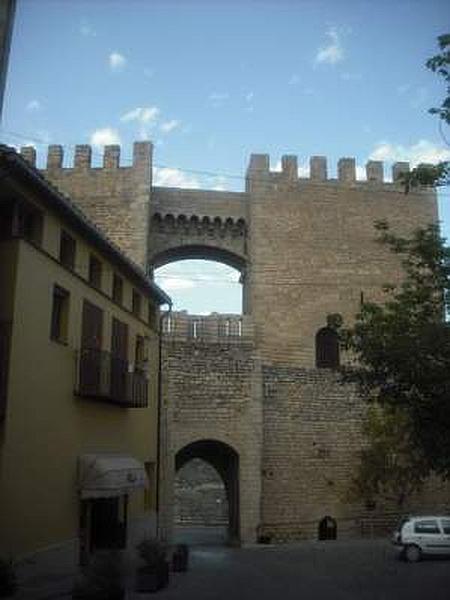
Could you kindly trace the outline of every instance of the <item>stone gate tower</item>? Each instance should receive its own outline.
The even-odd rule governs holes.
[[[148,143],[134,144],[133,164],[126,167],[119,165],[119,147],[106,147],[103,168],[91,168],[89,146],[77,147],[73,168],[62,168],[62,148],[50,147],[46,176],[71,197],[129,256],[149,270],[181,258],[202,258],[218,260],[239,269],[243,286],[243,315],[216,315],[204,317],[175,314],[165,319],[163,402],[161,523],[170,536],[173,500],[173,482],[176,470],[195,457],[203,458],[215,467],[225,483],[230,510],[229,521],[230,537],[253,542],[260,536],[282,540],[317,536],[329,522],[340,535],[359,535],[368,521],[380,520],[390,506],[368,507],[348,500],[347,492],[363,441],[361,427],[366,409],[353,388],[338,383],[337,367],[347,359],[340,355],[326,317],[338,313],[349,323],[358,310],[362,299],[381,300],[383,283],[399,281],[402,275],[398,260],[375,241],[374,221],[386,219],[397,233],[406,234],[437,219],[436,194],[424,188],[405,195],[398,177],[409,165],[400,162],[393,166],[392,182],[383,181],[383,164],[371,160],[366,167],[367,180],[356,181],[355,159],[343,158],[337,164],[337,178],[328,178],[326,158],[312,157],[309,178],[299,178],[296,156],[283,156],[281,171],[271,172],[268,155],[251,155],[243,193],[156,187],[152,185],[152,146]],[[433,506],[449,501],[444,489],[434,489]],[[429,497],[425,494],[409,499],[411,507],[420,505],[425,511]],[[30,149],[23,149],[29,160],[35,160]]]

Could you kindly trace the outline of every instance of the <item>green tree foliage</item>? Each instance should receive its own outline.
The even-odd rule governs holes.
[[[367,475],[371,470],[371,463],[381,465],[390,439],[392,443],[391,452],[400,456],[408,454],[421,480],[430,470],[450,478],[450,325],[444,318],[450,307],[450,249],[446,248],[436,225],[417,230],[410,238],[398,237],[391,232],[386,222],[378,222],[379,242],[387,245],[398,257],[405,271],[405,278],[399,286],[385,285],[386,302],[382,304],[363,302],[353,327],[341,332],[343,343],[356,356],[358,367],[345,374],[344,379],[358,382],[367,398],[375,402],[384,413],[375,429],[369,425],[369,446],[363,457],[360,475],[366,473],[366,481],[375,489],[387,486],[377,467],[374,472],[375,481],[370,484]],[[392,429],[393,417],[400,419],[402,434]],[[401,478],[406,479],[409,467],[402,458],[405,470]],[[382,436],[378,426],[384,422],[387,429]],[[391,469],[390,473],[394,480],[399,476],[399,472]],[[415,487],[414,477],[411,482]]]
[[[447,95],[439,108],[431,108],[429,112],[432,114],[436,114],[446,123],[450,126],[450,34],[445,34],[438,37],[438,42],[440,50],[440,53],[429,59],[426,63],[426,67],[444,78],[447,87],[446,91]]]
[[[405,501],[412,492],[420,489],[427,474],[427,465],[423,460],[420,453],[413,443],[412,425],[408,415],[404,412],[393,407],[370,406],[364,426],[364,433],[368,442],[367,446],[361,451],[361,459],[357,474],[353,481],[350,495],[351,499],[364,499],[368,507],[378,499],[389,501],[401,509]]]
[[[429,59],[426,63],[426,67],[443,78],[446,85],[446,95],[440,107],[434,107],[429,110],[430,113],[438,116],[443,123],[450,125],[450,34],[444,34],[438,37],[439,53]],[[405,186],[406,194],[412,188],[422,185],[427,186],[445,186],[450,184],[450,162],[443,161],[435,165],[421,164],[402,176],[402,180]]]

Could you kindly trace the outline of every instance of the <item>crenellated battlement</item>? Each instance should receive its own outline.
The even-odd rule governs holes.
[[[120,161],[121,149],[119,145],[106,145],[103,150],[101,167],[92,167],[92,161],[93,153],[91,145],[85,144],[75,146],[72,165],[68,166],[64,166],[64,148],[60,145],[48,145],[46,161],[46,169],[48,173],[54,173],[61,170],[65,170],[86,171],[92,169],[96,171],[103,169],[106,171],[112,171],[118,169],[135,169],[144,166],[148,168],[150,164],[152,156],[152,144],[149,142],[135,142],[133,145],[133,155],[131,165],[120,166]],[[36,166],[36,161],[37,157],[35,148],[32,146],[25,146],[20,149],[21,154],[32,166]]]
[[[323,156],[312,156],[309,161],[309,177],[299,177],[298,160],[296,155],[284,155],[281,159],[281,170],[270,170],[270,158],[268,154],[251,154],[247,174],[247,189],[250,182],[266,181],[273,182],[287,182],[308,181],[319,183],[329,182],[347,184],[363,184],[367,185],[380,184],[398,184],[402,175],[410,171],[409,162],[397,162],[392,165],[392,181],[384,180],[384,166],[382,161],[369,160],[365,167],[365,179],[357,178],[356,159],[348,157],[340,158],[337,163],[337,178],[328,178],[328,171],[327,158]]]
[[[101,155],[101,166],[97,166],[98,153],[89,144],[75,145],[72,163],[68,165],[62,145],[49,145],[47,152],[46,161],[37,161],[45,164],[43,171],[44,176],[79,205],[91,220],[97,225],[130,257],[144,268],[147,268],[147,231],[150,212],[151,185],[152,179],[152,144],[148,142],[135,142],[133,146],[133,156],[126,166],[120,166],[121,147],[117,145],[106,145]],[[31,165],[36,166],[36,149],[28,146],[21,149],[21,154]]]

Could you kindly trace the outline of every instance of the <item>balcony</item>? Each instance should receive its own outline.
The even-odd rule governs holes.
[[[130,408],[143,408],[148,406],[148,381],[144,371],[136,368],[132,371],[129,362],[116,357],[108,352],[94,349],[85,348],[80,350],[77,359],[77,381],[76,392],[78,396]]]

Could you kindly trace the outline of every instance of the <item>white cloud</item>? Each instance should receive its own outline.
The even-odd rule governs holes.
[[[164,133],[168,133],[179,127],[181,124],[180,120],[173,119],[166,122],[163,122],[160,126],[160,130]]]
[[[155,279],[156,279],[157,284],[161,286],[165,291],[173,291],[191,289],[195,287],[194,281],[184,278],[180,277],[173,277],[161,275],[160,276],[156,275]]]
[[[210,102],[212,106],[217,108],[222,106],[229,98],[230,97],[228,93],[224,92],[213,92],[209,95],[208,99]]]
[[[120,137],[117,130],[107,127],[106,128],[98,129],[93,132],[90,138],[90,143],[94,146],[99,147],[107,145],[116,144],[120,144],[121,142]]]
[[[328,45],[320,48],[317,52],[315,59],[316,63],[323,63],[327,64],[334,65],[343,60],[344,56],[344,52],[338,32],[335,28],[330,28],[326,33],[330,41]]]
[[[248,112],[253,112],[254,110],[253,101],[254,97],[254,93],[255,92],[251,91],[244,95],[245,103],[246,101],[245,111]]]
[[[158,117],[161,111],[156,107],[138,107],[129,111],[120,117],[121,122],[129,122],[136,121],[140,123],[149,125],[155,121]]]
[[[123,70],[126,65],[127,60],[126,59],[123,55],[117,52],[112,52],[109,56],[109,65],[111,70],[117,72]]]
[[[96,36],[96,32],[93,28],[89,23],[88,21],[82,19],[79,30],[80,34],[86,37],[94,37]]]
[[[227,182],[226,178],[222,176],[217,176],[214,183],[212,189],[216,191],[226,191],[227,189]]]
[[[41,108],[41,104],[38,99],[33,99],[29,101],[26,106],[26,110],[31,112],[40,110]]]
[[[199,182],[196,177],[185,173],[175,168],[163,167],[165,168],[154,168],[154,185],[164,187],[198,188],[200,187]]]
[[[423,139],[409,146],[398,145],[387,142],[379,142],[369,157],[374,160],[383,160],[391,162],[400,161],[409,161],[412,167],[420,163],[436,163],[442,161],[446,161],[450,160],[450,149],[434,144],[427,140]]]

